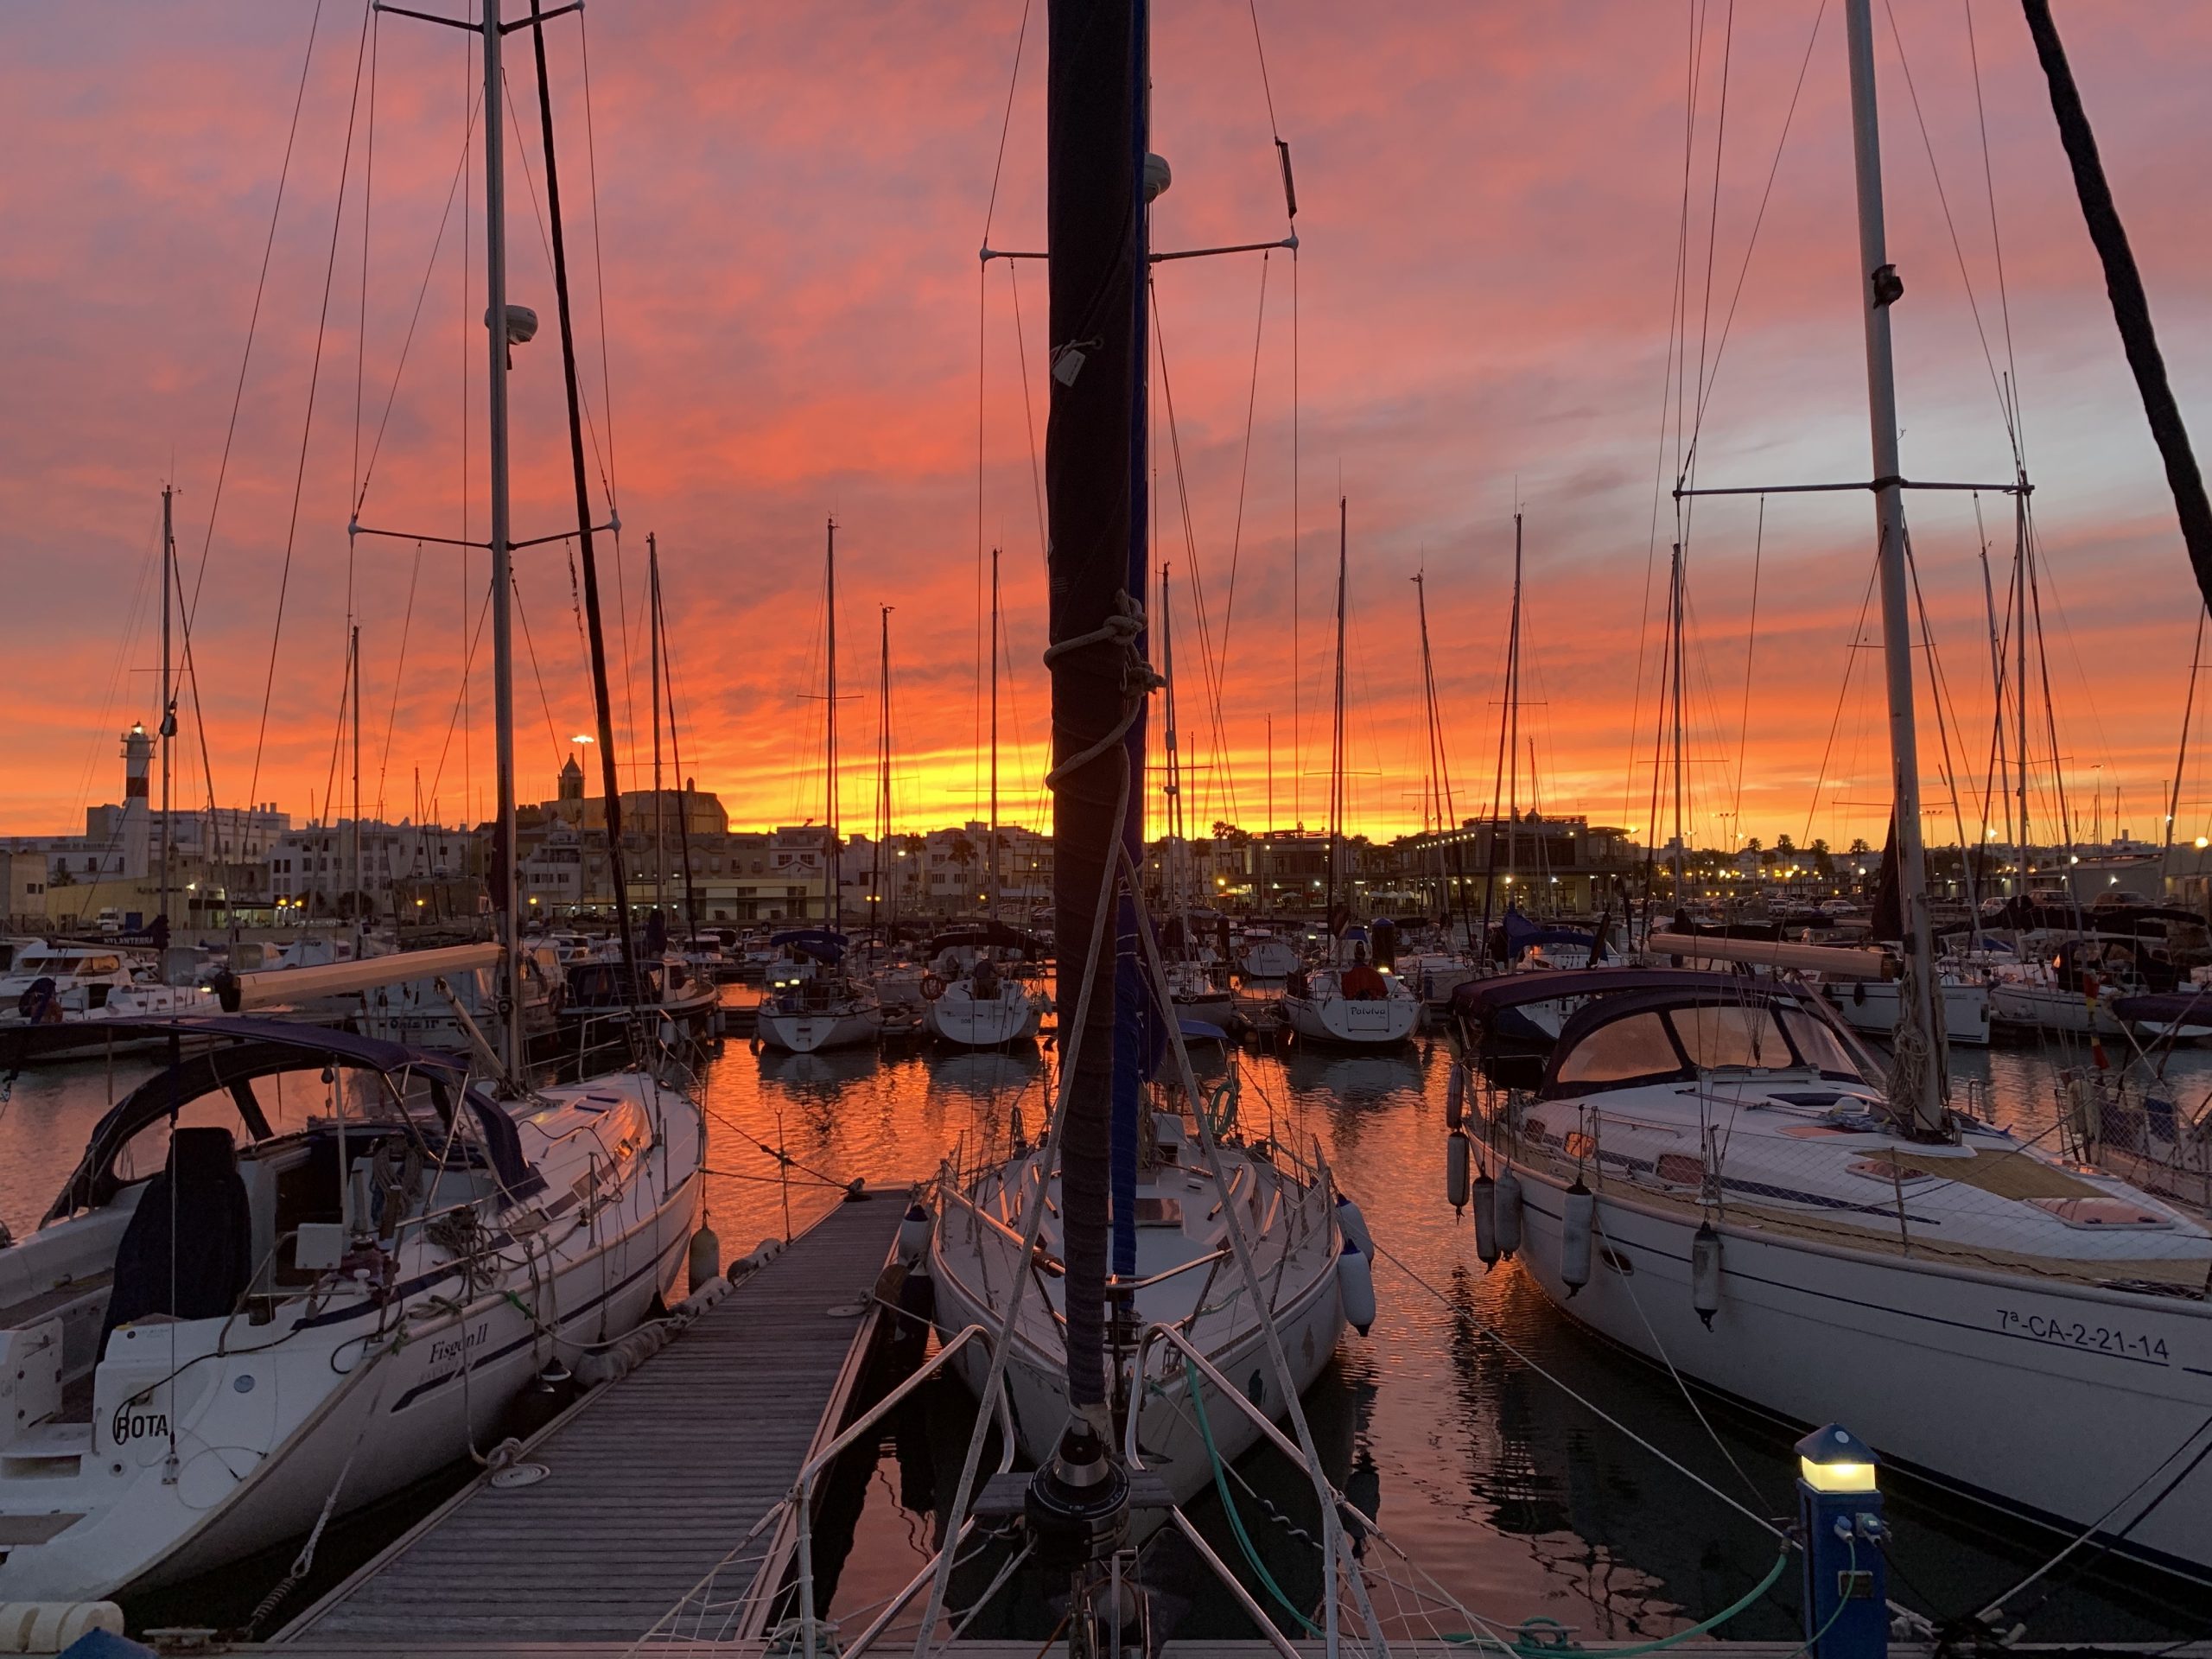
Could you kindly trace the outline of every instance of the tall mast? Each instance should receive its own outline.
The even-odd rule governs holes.
[[[1417,573],[1412,579],[1416,588],[1423,678],[1430,746],[1430,790],[1436,812],[1436,830],[1440,837],[1455,836],[1459,827],[1435,677],[1426,612],[1425,573]],[[1455,899],[1465,908],[1463,849],[1459,841],[1452,839],[1448,860],[1440,843],[1437,864],[1438,875],[1445,888],[1441,908],[1447,918]]]
[[[652,785],[654,795],[655,904],[665,924],[667,915],[664,806],[662,764],[661,721],[661,607],[656,535],[648,532],[650,692],[652,707]]]
[[[1686,575],[1684,547],[1679,541],[1674,546],[1670,578],[1669,607],[1671,708],[1673,825],[1671,868],[1673,896],[1678,912],[1684,902],[1687,846],[1686,823],[1686,758],[1685,664]]]
[[[998,690],[1000,626],[1001,620],[1000,574],[1001,550],[995,545],[991,550],[989,642],[989,728],[988,817],[986,841],[988,912],[990,918],[996,921],[1000,914],[999,822],[999,710]]]
[[[1996,609],[1987,545],[1985,538],[1980,550],[1980,566],[1984,582],[1986,613],[1992,667],[1993,706],[1996,711],[1993,731],[1993,766],[1999,787],[2008,773],[2004,709],[2005,679],[2000,624]],[[2012,842],[2012,805],[2008,800],[2005,805],[2005,842]],[[1983,816],[1983,839],[1986,843],[1992,831],[1988,820],[1992,802],[1986,800]],[[2005,798],[2002,788],[1994,786],[1998,799]],[[1979,944],[1979,922],[1977,918],[1976,941]]]
[[[1122,1217],[1110,1193],[1135,1188],[1135,1157],[1121,1158],[1118,1130],[1135,1128],[1138,1088],[1134,1074],[1121,1089],[1115,1017],[1121,997],[1115,915],[1112,866],[1127,829],[1127,807],[1141,804],[1141,747],[1131,764],[1125,730],[1141,743],[1142,708],[1130,709],[1134,645],[1118,645],[1112,624],[1144,590],[1143,415],[1146,107],[1143,1],[1096,10],[1084,0],[1052,0],[1047,39],[1048,338],[1056,341],[1046,446],[1052,725],[1055,933],[1065,987],[1092,982],[1064,1086],[1062,1144],[1066,1384],[1073,1415],[1109,1439],[1104,1332],[1109,1243],[1119,1252]],[[1132,1268],[1135,1246],[1133,1210],[1126,1215]]]
[[[2177,753],[2169,795],[2166,804],[2163,850],[2169,854],[2172,847],[2183,771],[2185,767],[2198,674],[2201,665],[2208,613],[2205,607],[2199,606]]]
[[[1344,727],[1346,588],[1348,564],[1348,510],[1346,498],[1339,496],[1339,564],[1337,596],[1330,804],[1328,836],[1325,928],[1330,937],[1332,958],[1337,953],[1335,922],[1338,850],[1342,832],[1344,802]]]
[[[874,894],[878,942],[887,944],[890,937],[882,880],[887,845],[892,836],[892,760],[890,714],[890,664],[888,642],[888,620],[893,607],[880,606],[879,734],[877,750],[877,816],[869,891]],[[896,859],[892,863],[895,883]],[[890,904],[895,908],[895,891]]]
[[[487,442],[489,461],[490,546],[494,659],[496,811],[493,890],[505,899],[495,924],[504,951],[501,974],[504,1005],[518,1014],[500,1022],[504,1084],[511,1090],[519,1087],[523,1075],[518,874],[516,841],[511,531],[508,442],[508,342],[504,208],[501,34],[498,0],[482,0],[483,130],[485,138],[486,326],[489,354]]]
[[[355,903],[354,918],[357,939],[365,936],[366,920],[363,913],[367,894],[364,862],[360,790],[360,750],[361,731],[359,643],[359,628],[357,622],[350,630],[349,648],[352,715],[352,847]]]
[[[173,486],[165,484],[162,492],[162,579],[161,715],[157,728],[161,744],[161,829],[159,841],[159,912],[165,923],[169,919],[170,893],[172,745],[176,728],[175,693],[172,682],[171,592],[174,582]]]
[[[825,564],[826,649],[825,804],[823,875],[823,914],[825,925],[834,930],[836,924],[838,844],[838,791],[836,715],[837,702],[835,556],[835,517],[828,519]]]
[[[2018,842],[2016,861],[2016,895],[2027,894],[2030,851],[2028,725],[2028,604],[2029,543],[2026,531],[2025,494],[2016,494],[2015,596],[2017,610],[2015,633],[2015,696],[2017,727],[2017,796]]]
[[[1517,792],[1519,748],[1518,726],[1522,575],[1522,516],[1517,509],[1515,514],[1514,573],[1508,652],[1505,720],[1507,723],[1504,744],[1508,772],[1507,830],[1507,872],[1509,885],[1517,872]]]
[[[552,269],[556,303],[589,670],[604,797],[605,833],[622,963],[632,987],[643,988],[631,917],[619,760],[613,721],[602,610],[600,602],[593,518],[586,464],[582,399],[578,375],[548,60],[544,42],[542,0],[530,0]],[[633,1029],[633,1041],[642,1047],[644,1032]],[[634,1001],[631,1010],[633,1022],[639,1017]]]
[[[1185,830],[1180,803],[1179,761],[1172,645],[1172,607],[1170,568],[1163,563],[1160,568],[1160,625],[1162,650],[1166,820],[1165,855],[1162,872],[1166,906],[1179,917],[1184,908],[1185,892],[1179,842]]]
[[[1945,1125],[1941,1032],[1934,1004],[1933,947],[1922,834],[1904,522],[1889,308],[1902,290],[1886,256],[1871,7],[1872,0],[1847,0],[1846,15],[1853,110],[1862,288],[1893,788],[1905,962],[1900,992],[1892,1094],[1922,1134],[1938,1134]]]

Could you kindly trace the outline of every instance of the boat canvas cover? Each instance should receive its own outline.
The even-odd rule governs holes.
[[[827,965],[834,965],[841,961],[849,941],[847,936],[829,929],[782,930],[772,935],[768,943],[772,948],[794,947],[805,955]]]
[[[1454,1016],[1484,1024],[1496,1013],[1529,1003],[1578,997],[1609,996],[1624,992],[1708,988],[1732,984],[1742,976],[1692,969],[1605,967],[1501,975],[1461,983],[1451,994]]]
[[[234,1100],[247,1133],[257,1142],[273,1133],[250,1087],[257,1077],[331,1062],[387,1076],[410,1071],[428,1077],[435,1096],[467,1100],[493,1170],[510,1190],[521,1190],[532,1179],[512,1117],[495,1103],[467,1089],[467,1068],[455,1059],[346,1032],[244,1016],[211,1014],[118,1023],[118,1029],[229,1039],[180,1058],[125,1096],[95,1124],[82,1159],[44,1219],[49,1222],[107,1202],[123,1184],[111,1167],[117,1154],[137,1132],[191,1101],[223,1090]]]

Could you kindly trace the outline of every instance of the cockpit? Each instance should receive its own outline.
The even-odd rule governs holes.
[[[1815,1073],[1827,1080],[1865,1084],[1861,1067],[1819,1014],[1794,996],[1775,992],[1752,992],[1733,984],[1724,995],[1674,990],[1610,998],[1587,1005],[1562,1031],[1539,1092],[1547,1099],[1696,1077],[1711,1074]]]

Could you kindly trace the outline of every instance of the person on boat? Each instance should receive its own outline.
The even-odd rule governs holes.
[[[972,995],[978,1001],[988,1001],[996,998],[1001,992],[1001,975],[995,962],[988,955],[978,957],[970,975]]]
[[[1341,991],[1345,999],[1354,1001],[1376,1001],[1386,999],[1389,990],[1384,976],[1368,962],[1364,946],[1355,944],[1353,963],[1344,970],[1340,977]]]
[[[1310,982],[1306,968],[1302,963],[1287,976],[1286,982],[1287,994],[1294,997],[1304,999],[1310,997]]]

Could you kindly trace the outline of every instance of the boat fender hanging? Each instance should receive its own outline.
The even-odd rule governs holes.
[[[1708,1222],[1702,1223],[1694,1236],[1691,1260],[1691,1281],[1694,1308],[1708,1331],[1720,1304],[1722,1266],[1722,1239]]]
[[[1463,1125],[1467,1079],[1465,1061],[1455,1059],[1449,1069],[1446,1107],[1446,1120],[1448,1129],[1457,1132]]]
[[[1854,982],[1853,994],[1855,1005],[1863,1007],[1866,1000],[1866,984],[1864,981]]]
[[[93,1631],[103,1631],[118,1639],[112,1643],[87,1644],[86,1652],[100,1651],[111,1654],[150,1652],[125,1639],[125,1618],[117,1604],[108,1601],[0,1601],[0,1654],[54,1654],[67,1649]]]
[[[1571,1300],[1591,1276],[1595,1198],[1579,1179],[1564,1197],[1562,1210],[1560,1273]]]
[[[1501,1172],[1497,1180],[1495,1192],[1497,1243],[1500,1257],[1510,1259],[1521,1247],[1522,1187],[1518,1177],[1510,1166]]]
[[[918,1197],[911,1203],[899,1225],[898,1235],[898,1248],[900,1259],[911,1263],[920,1260],[928,1244],[931,1229],[931,1221],[927,1210]]]
[[[1339,1189],[1335,1195],[1336,1215],[1342,1235],[1358,1245],[1363,1254],[1371,1258],[1375,1253],[1370,1234],[1360,1207],[1347,1195]]]
[[[1376,1316],[1376,1302],[1370,1262],[1352,1240],[1346,1238],[1336,1265],[1344,1315],[1363,1338],[1368,1334]]]
[[[1472,1199],[1477,1253],[1487,1269],[1496,1264],[1500,1255],[1497,1235],[1497,1183],[1486,1171],[1476,1178],[1472,1184]]]
[[[720,1244],[718,1236],[709,1226],[702,1224],[690,1238],[688,1253],[688,1282],[695,1290],[721,1275]]]
[[[1447,1200],[1456,1212],[1464,1209],[1469,1199],[1471,1148],[1467,1137],[1462,1133],[1453,1133],[1447,1138],[1446,1192]]]

